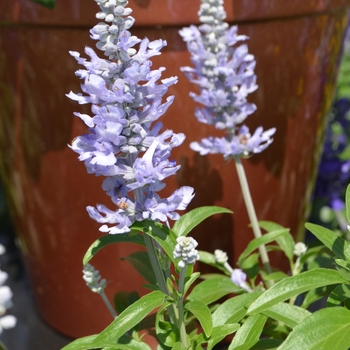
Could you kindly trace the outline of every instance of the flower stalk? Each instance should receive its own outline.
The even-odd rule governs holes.
[[[244,200],[255,238],[260,238],[262,235],[258,221],[254,205],[252,199],[248,183],[243,165],[239,156],[234,157],[237,172]],[[260,245],[259,250],[260,256],[265,270],[267,274],[271,274],[271,268],[269,259],[267,251],[265,245]]]

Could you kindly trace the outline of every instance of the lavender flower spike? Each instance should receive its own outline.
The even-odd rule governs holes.
[[[226,130],[227,134],[224,138],[211,137],[198,142],[191,143],[191,148],[203,155],[211,153],[218,153],[223,154],[225,158],[236,156],[248,157],[252,154],[261,152],[273,141],[271,137],[275,132],[275,128],[264,131],[260,126],[252,135],[245,125],[238,127],[250,115],[256,110],[256,105],[247,102],[247,96],[257,89],[256,78],[254,71],[256,63],[253,55],[249,54],[247,44],[240,44],[248,37],[237,34],[237,26],[230,27],[223,21],[226,17],[226,13],[223,7],[223,0],[203,0],[199,12],[199,18],[202,23],[199,27],[193,26],[180,30],[180,34],[187,45],[194,67],[185,67],[181,68],[191,82],[199,86],[200,93],[197,95],[191,91],[190,95],[193,99],[204,107],[196,109],[195,114],[198,120],[203,123],[212,125],[221,130]]]
[[[86,134],[76,137],[70,146],[79,156],[79,160],[84,162],[88,173],[106,177],[102,186],[117,208],[113,211],[102,205],[86,207],[90,217],[102,224],[100,230],[111,234],[128,232],[132,223],[148,218],[168,223],[169,218],[175,220],[179,217],[175,210],[184,210],[193,197],[193,188],[184,186],[164,200],[156,193],[165,187],[163,180],[175,174],[180,167],[168,159],[173,148],[182,144],[185,138],[184,134],[174,134],[170,129],[160,133],[162,125],[158,120],[173,102],[173,95],[162,101],[170,86],[177,83],[177,77],[162,79],[163,67],[151,71],[151,56],[160,55],[160,51],[167,43],[163,40],[150,41],[146,38],[142,40],[128,32],[135,20],[130,15],[133,11],[127,7],[128,0],[95,0],[101,11],[95,16],[102,21],[91,29],[91,38],[97,40],[97,48],[103,51],[106,58],[99,58],[93,49],[88,47],[84,50],[90,59],[81,58],[79,52],[70,53],[85,69],[77,70],[76,75],[83,80],[82,93],[70,92],[67,96],[81,104],[91,104],[92,115],[75,113],[87,126]],[[133,48],[138,43],[138,49]]]

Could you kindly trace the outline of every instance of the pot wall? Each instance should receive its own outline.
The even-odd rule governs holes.
[[[0,170],[8,195],[39,311],[43,318],[59,331],[74,338],[98,332],[112,320],[97,296],[91,293],[81,278],[82,258],[89,245],[100,236],[99,226],[89,218],[84,208],[101,202],[113,208],[101,189],[101,179],[87,174],[84,166],[67,146],[74,137],[84,132],[85,128],[72,112],[88,113],[88,106],[79,106],[64,96],[71,90],[79,92],[79,82],[74,73],[78,66],[68,50],[83,52],[85,45],[95,46],[90,40],[88,30],[97,22],[94,17],[97,7],[94,1],[58,0],[54,12],[28,0],[2,0],[0,4],[0,142]],[[293,235],[298,233],[305,217],[321,148],[327,113],[330,107],[342,37],[348,15],[349,0],[289,1],[267,0],[231,1],[224,2],[230,21],[240,22],[239,33],[249,35],[249,49],[256,57],[259,89],[250,97],[259,109],[249,118],[251,127],[278,128],[274,142],[264,153],[244,162],[259,219],[274,221],[291,228]],[[199,124],[194,116],[195,105],[187,95],[192,88],[178,68],[190,64],[189,55],[177,31],[182,27],[196,21],[200,1],[172,0],[130,0],[136,22],[132,31],[136,36],[167,39],[168,45],[160,56],[154,58],[154,66],[162,65],[167,68],[164,77],[178,75],[180,82],[169,91],[177,97],[162,121],[166,127],[188,135],[185,144],[174,150],[173,157],[183,166],[177,176],[170,179],[164,192],[170,193],[181,185],[192,185],[197,193],[190,208],[202,205],[218,205],[232,209],[235,215],[218,216],[208,220],[195,231],[201,250],[227,250],[233,263],[253,235],[248,226],[248,220],[233,163],[226,163],[220,155],[201,157],[189,149],[189,143],[214,133],[212,128]],[[115,290],[135,290],[142,281],[127,262],[118,260],[139,247],[115,245],[98,254],[92,262],[107,280],[113,280],[107,288],[110,298]],[[275,262],[281,264],[281,256],[275,256]]]

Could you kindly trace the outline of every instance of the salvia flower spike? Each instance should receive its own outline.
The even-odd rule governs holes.
[[[199,94],[191,92],[190,96],[203,107],[198,107],[195,112],[198,121],[206,124],[213,125],[218,129],[226,131],[226,135],[222,137],[210,137],[202,139],[201,142],[191,142],[191,148],[203,155],[220,153],[226,158],[237,156],[246,157],[262,151],[273,141],[272,137],[275,132],[275,128],[264,131],[262,127],[258,127],[254,132],[250,132],[249,128],[242,123],[256,110],[256,105],[247,101],[247,96],[257,89],[256,78],[254,71],[256,63],[253,55],[249,54],[247,45],[241,42],[247,40],[246,36],[237,34],[237,26],[230,27],[224,20],[227,16],[223,6],[223,0],[203,0],[198,14],[202,24],[199,27],[192,25],[179,31],[187,45],[194,67],[185,67],[181,68],[191,82],[199,86]]]
[[[177,220],[180,215],[175,211],[185,209],[193,196],[193,188],[186,186],[182,187],[167,198],[161,198],[157,193],[166,186],[162,180],[176,173],[179,167],[175,162],[169,159],[172,149],[182,144],[185,138],[183,134],[176,134],[169,130],[161,132],[162,125],[158,120],[173,102],[174,97],[170,96],[162,100],[169,87],[177,82],[177,77],[161,79],[164,67],[152,70],[150,57],[160,55],[160,51],[167,43],[163,40],[150,41],[146,38],[142,40],[131,34],[129,30],[135,21],[130,15],[133,11],[127,7],[128,2],[124,0],[95,0],[101,9],[96,16],[101,21],[90,30],[91,38],[97,41],[97,48],[103,51],[106,58],[100,58],[92,48],[86,47],[85,52],[90,59],[81,58],[79,52],[69,52],[85,69],[77,70],[76,75],[83,80],[81,87],[83,94],[70,92],[67,96],[81,104],[91,104],[92,115],[75,113],[86,125],[88,129],[86,134],[76,137],[70,147],[79,154],[79,160],[84,162],[88,173],[104,176],[103,188],[117,208],[112,210],[103,205],[86,207],[90,217],[102,224],[99,231],[114,234],[128,232],[135,221],[141,221],[148,218],[168,224],[168,219]],[[138,49],[133,48],[138,43]]]

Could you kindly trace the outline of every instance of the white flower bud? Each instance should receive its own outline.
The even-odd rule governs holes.
[[[96,14],[96,18],[101,20],[105,19],[106,15],[104,12],[99,12],[97,13]]]
[[[0,324],[1,328],[6,329],[12,328],[15,327],[17,320],[15,316],[9,315],[7,315],[0,318]]]
[[[84,264],[83,274],[83,278],[90,290],[95,293],[102,293],[104,290],[107,284],[105,279],[101,279],[101,277],[98,270],[94,270],[96,269],[90,264],[86,264],[85,266]]]
[[[228,258],[227,253],[221,250],[217,249],[214,252],[215,259],[217,263],[221,264],[225,264],[228,260]]]
[[[298,257],[299,257],[305,254],[307,250],[307,246],[302,242],[299,242],[295,244],[294,251],[294,255]]]
[[[181,268],[185,267],[185,265],[194,265],[195,261],[199,260],[199,258],[198,251],[194,248],[196,248],[198,244],[196,240],[195,240],[191,237],[187,237],[181,236],[177,238],[177,243],[178,243],[175,247],[173,254],[174,258],[181,258],[180,263],[179,261],[178,266]]]
[[[115,17],[114,16],[113,14],[108,14],[105,19],[106,22],[113,22]]]

